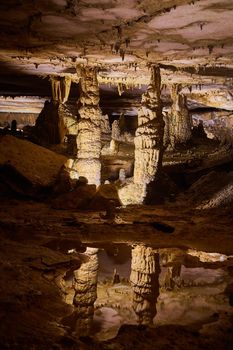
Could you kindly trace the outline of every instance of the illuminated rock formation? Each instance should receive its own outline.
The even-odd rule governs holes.
[[[38,117],[35,125],[34,132],[36,139],[39,143],[43,145],[56,144],[63,144],[66,136],[71,135],[77,135],[78,126],[77,119],[68,109],[65,105],[56,101],[45,101],[44,107]]]
[[[164,123],[162,113],[162,107],[160,95],[160,85],[161,83],[160,70],[158,66],[152,66],[151,71],[151,79],[147,91],[142,96],[141,108],[138,111],[138,128],[137,128],[134,141],[135,145],[135,157],[134,174],[133,183],[119,190],[119,196],[123,204],[138,203],[142,203],[145,201],[147,194],[147,186],[157,182],[158,181],[162,165],[163,145]]]
[[[74,166],[80,176],[86,177],[89,183],[99,185],[100,181],[101,163],[100,164],[101,141],[101,111],[99,107],[99,88],[97,78],[97,73],[95,68],[87,67],[80,67],[80,89],[79,110],[80,118],[78,126],[77,147],[78,152],[77,155],[77,159]]]
[[[191,137],[191,119],[188,110],[186,106],[186,97],[180,93],[181,87],[179,84],[173,84],[171,91],[171,95],[173,103],[171,111],[171,116],[170,121],[171,119],[170,130],[170,142],[173,148],[178,144],[185,144]]]
[[[159,259],[159,255],[150,247],[146,247],[142,245],[138,245],[132,249],[132,253],[131,274],[130,279],[133,291],[133,308],[138,318],[138,324],[152,324],[154,318],[156,314],[156,302],[159,295],[159,276],[160,272]]]
[[[173,290],[173,289],[181,286],[181,268],[184,263],[186,254],[186,252],[180,249],[176,248],[171,248],[167,249],[161,249],[160,252],[160,259],[161,267],[165,267],[166,268],[166,272],[164,273],[164,277],[161,288],[162,287],[163,287],[167,290]]]
[[[162,160],[163,137],[164,125],[162,114],[162,109],[160,95],[160,86],[161,80],[159,67],[153,66],[151,70],[151,80],[146,93],[142,95],[142,103],[141,107],[138,111],[138,126],[135,137],[135,156],[134,179],[134,184],[148,184],[153,181],[154,181],[161,168]]]
[[[75,320],[75,330],[79,336],[84,336],[89,334],[92,326],[94,311],[94,303],[97,297],[97,283],[98,263],[98,259],[97,255],[98,249],[88,247],[85,253],[88,257],[88,261],[82,264],[80,268],[74,272],[74,278],[75,282],[74,284],[75,294],[73,304],[74,302],[75,310],[74,314]]]
[[[68,99],[71,85],[71,81],[70,77],[66,76],[62,77],[53,76],[51,77],[50,77],[52,92],[52,100],[57,102],[60,103],[65,103]]]

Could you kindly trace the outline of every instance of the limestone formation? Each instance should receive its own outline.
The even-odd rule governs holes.
[[[155,180],[161,169],[162,162],[163,146],[164,123],[162,115],[162,108],[160,96],[160,82],[161,84],[160,70],[158,66],[153,66],[151,70],[151,80],[146,93],[142,95],[142,100],[141,107],[138,111],[138,127],[135,136],[135,156],[134,179],[134,184],[144,184],[146,185]]]
[[[92,326],[94,311],[94,303],[97,297],[97,283],[98,263],[98,259],[97,255],[98,249],[94,248],[87,247],[85,254],[88,258],[88,261],[82,264],[80,268],[74,272],[74,287],[75,291],[74,302],[75,310],[74,314],[75,318],[75,330],[79,336],[85,336],[89,335]]]
[[[171,90],[171,95],[173,103],[172,105],[170,123],[171,121],[170,128],[170,142],[173,148],[178,144],[185,144],[191,137],[191,119],[188,110],[186,106],[186,97],[180,92],[182,87],[178,84],[173,84]]]
[[[105,134],[107,134],[111,133],[111,131],[109,121],[108,115],[106,114],[107,115],[102,115],[101,118],[101,132]]]
[[[55,76],[51,76],[50,78],[52,91],[52,100],[57,102],[60,103],[64,103],[68,100],[71,84],[71,80],[68,76],[60,77]]]
[[[114,120],[114,122],[112,124],[112,139],[114,140],[118,140],[116,141],[120,140],[121,132],[119,122],[119,120]]]
[[[137,245],[132,249],[132,253],[131,274],[130,279],[133,291],[133,308],[138,318],[138,324],[153,324],[153,319],[156,314],[156,302],[159,295],[159,276],[160,272],[159,259],[159,255],[151,247],[147,247],[142,245]]]
[[[80,98],[78,103],[80,118],[78,126],[77,147],[77,159],[74,166],[80,176],[86,177],[89,183],[98,185],[100,184],[101,168],[100,158],[101,148],[101,111],[99,107],[99,89],[96,69],[92,67],[82,66],[80,69]]]
[[[138,128],[137,128],[134,141],[135,145],[135,158],[133,182],[129,183],[125,186],[119,189],[119,197],[124,205],[133,204],[140,204],[152,199],[155,200],[153,191],[159,181],[161,172],[163,152],[164,148],[163,144],[164,126],[164,122],[162,112],[162,105],[160,95],[160,83],[161,85],[160,68],[157,66],[151,66],[151,79],[147,91],[142,96],[141,106],[138,111]],[[151,198],[148,198],[148,186],[151,186]]]

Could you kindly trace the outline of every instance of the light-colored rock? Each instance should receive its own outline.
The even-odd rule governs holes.
[[[170,129],[169,133],[170,138],[170,142],[173,148],[178,144],[185,144],[191,137],[191,117],[189,116],[189,112],[186,106],[186,96],[180,93],[181,88],[178,84],[174,84],[171,89],[171,95],[173,102],[171,110],[170,125]]]
[[[86,177],[88,183],[98,185],[100,184],[101,170],[100,156],[101,150],[101,111],[99,107],[99,88],[97,78],[97,73],[95,68],[81,66],[78,72],[80,75],[80,86],[81,92],[79,102],[80,106],[79,110],[80,118],[78,126],[77,145],[77,159],[75,162],[74,167],[80,176]]]
[[[74,311],[75,319],[75,329],[78,336],[84,336],[89,335],[92,327],[94,311],[94,303],[97,297],[97,283],[98,263],[98,259],[97,255],[98,249],[94,248],[87,247],[85,255],[89,257],[88,261],[82,264],[80,268],[74,272],[74,284],[75,294],[74,299],[75,313]]]
[[[158,253],[151,248],[141,245],[136,245],[132,250],[131,274],[130,279],[133,291],[133,308],[138,318],[138,324],[152,324],[154,318],[156,314],[156,302],[159,295],[159,273],[160,275],[159,257]]]

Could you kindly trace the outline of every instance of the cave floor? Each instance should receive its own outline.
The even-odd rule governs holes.
[[[28,241],[45,244],[56,238],[61,238],[86,244],[121,243],[133,244],[142,243],[158,248],[178,247],[195,249],[210,252],[216,252],[228,255],[233,254],[233,242],[232,238],[233,228],[233,217],[231,208],[216,208],[204,210],[199,210],[186,207],[186,203],[180,204],[170,202],[162,205],[146,206],[130,206],[117,208],[115,219],[103,219],[105,211],[54,210],[49,203],[13,199],[9,200],[2,199],[0,209],[1,237],[9,238],[15,241]]]
[[[79,252],[85,251],[83,246],[95,246],[102,247],[111,243],[124,243],[128,245],[144,244],[158,248],[164,248],[175,247],[184,249],[188,248],[208,252],[216,252],[228,255],[233,255],[233,243],[232,236],[233,218],[231,209],[222,208],[207,210],[198,210],[187,208],[184,204],[170,203],[154,206],[131,206],[117,208],[115,220],[103,219],[105,212],[57,210],[51,208],[50,203],[46,203],[12,198],[2,198],[0,208],[0,228],[1,246],[0,250],[1,272],[1,325],[0,329],[1,339],[0,344],[2,349],[123,349],[186,349],[188,345],[190,349],[231,349],[232,333],[232,314],[220,315],[221,322],[208,328],[204,333],[190,326],[174,325],[162,325],[158,327],[139,327],[135,325],[123,325],[120,329],[116,338],[105,341],[99,341],[89,338],[78,339],[76,335],[68,333],[68,328],[61,323],[61,319],[66,315],[72,312],[72,306],[64,303],[59,289],[57,285],[57,278],[71,268],[77,269],[82,262],[79,254],[66,254],[69,249],[75,249]]]

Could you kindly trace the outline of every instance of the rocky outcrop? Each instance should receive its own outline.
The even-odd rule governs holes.
[[[172,148],[179,144],[185,144],[191,137],[191,119],[188,110],[186,106],[186,97],[180,93],[181,86],[177,84],[173,84],[171,91],[171,95],[173,102],[173,106],[172,104],[170,123],[171,121],[170,128],[170,141]]]
[[[77,135],[78,125],[77,121],[77,117],[71,113],[65,105],[56,101],[46,101],[44,107],[38,117],[36,121],[35,127],[33,130],[33,135],[37,142],[45,146],[53,144],[62,144],[67,140],[65,140],[68,135]]]
[[[45,148],[25,140],[21,140],[11,135],[7,135],[0,138],[0,173],[1,181],[10,186],[10,188],[19,193],[29,195],[33,195],[38,193],[44,189],[53,186],[62,167],[67,159],[65,156],[59,155]]]
[[[97,283],[98,263],[98,259],[97,255],[98,249],[96,248],[91,248],[87,247],[85,254],[89,257],[88,261],[82,264],[80,268],[74,272],[74,281],[75,294],[74,299],[75,313],[74,311],[75,319],[75,329],[79,337],[89,335],[92,326],[94,311],[94,303],[97,297]]]
[[[187,94],[188,102],[191,107],[194,103],[200,106],[202,106],[207,107],[205,106],[232,111],[233,109],[233,92],[231,88],[226,89],[228,88],[223,89],[217,88],[213,89],[209,88],[197,89],[197,88],[189,94]]]
[[[77,159],[75,162],[74,167],[79,175],[85,177],[88,181],[88,183],[98,185],[100,184],[101,170],[100,156],[101,150],[101,111],[99,107],[99,88],[97,78],[97,72],[95,68],[91,67],[82,67],[80,69],[80,89],[79,110],[80,118],[78,126],[77,147]]]
[[[151,247],[147,247],[142,245],[137,245],[132,249],[132,253],[131,274],[130,279],[133,291],[133,308],[138,318],[138,324],[152,324],[154,318],[156,314],[156,302],[159,295],[159,276],[160,272],[159,259],[159,255]]]

